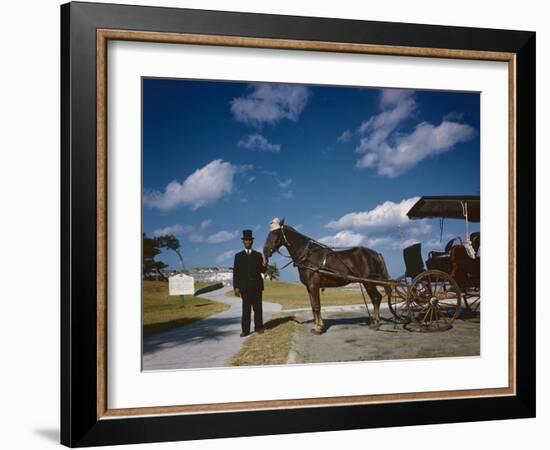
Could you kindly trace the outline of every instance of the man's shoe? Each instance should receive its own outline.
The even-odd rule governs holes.
[[[256,333],[263,334],[264,332],[264,328],[259,328],[261,329],[255,330]]]
[[[251,333],[246,333],[242,332],[244,333],[240,333],[240,337],[245,337],[249,335]]]

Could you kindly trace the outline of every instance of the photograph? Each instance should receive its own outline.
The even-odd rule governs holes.
[[[454,11],[455,24],[434,8],[423,8],[421,16],[378,15],[371,9],[347,15],[309,10],[216,9],[72,2],[60,6],[60,190],[60,443],[74,447],[255,437],[362,431],[386,446],[388,426],[398,433],[423,433],[417,426],[488,426],[497,421],[536,417],[536,322],[545,315],[536,312],[536,31],[508,7],[511,23],[489,14],[472,17],[470,8]]]
[[[361,86],[306,84],[240,80],[141,77],[142,250],[141,314],[142,320],[142,371],[151,371],[281,365],[343,363],[434,358],[479,358],[481,313],[480,258],[480,92]]]

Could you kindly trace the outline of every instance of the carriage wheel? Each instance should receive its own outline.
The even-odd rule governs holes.
[[[479,314],[480,304],[480,293],[478,292],[468,292],[463,295],[463,297],[464,303],[468,311],[472,314]]]
[[[423,331],[444,331],[450,329],[455,318],[460,314],[462,294],[457,284],[451,276],[444,272],[437,270],[429,270],[422,273],[415,278],[411,285],[407,302],[410,316],[413,322]]]
[[[397,284],[392,289],[391,295],[388,298],[388,307],[398,323],[406,323],[410,322],[409,311],[407,303],[408,293],[409,288],[407,284],[405,274],[396,279]]]

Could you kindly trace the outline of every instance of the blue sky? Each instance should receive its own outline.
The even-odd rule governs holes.
[[[423,242],[424,259],[428,250],[442,248],[450,237],[465,234],[465,223],[459,220],[445,220],[441,244],[439,220],[410,221],[404,215],[420,195],[477,195],[480,189],[479,118],[479,93],[284,84],[143,78],[143,229],[149,236],[172,232],[180,240],[186,266],[231,266],[235,252],[240,250],[242,229],[253,228],[255,237],[254,247],[261,251],[271,218],[281,217],[305,234],[333,246],[364,245],[383,253],[391,276],[396,277],[403,273],[402,247],[414,241]],[[158,257],[175,268],[180,267],[176,255],[169,252]],[[297,270],[291,266],[282,271],[282,280],[297,280]],[[281,265],[287,261],[275,255],[272,260]],[[479,230],[479,224],[470,224],[470,231]]]

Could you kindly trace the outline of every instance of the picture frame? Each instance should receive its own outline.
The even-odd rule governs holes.
[[[536,37],[534,32],[353,20],[72,2],[61,6],[61,394],[61,444],[74,447],[339,430],[381,427],[535,417],[535,164],[535,59]],[[343,53],[453,59],[500,61],[507,63],[509,75],[508,148],[509,187],[508,251],[509,255],[509,385],[505,388],[464,391],[444,391],[339,397],[309,398],[196,405],[179,405],[118,410],[109,408],[107,402],[107,262],[107,128],[106,105],[107,42],[112,40],[250,48]]]

